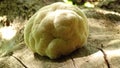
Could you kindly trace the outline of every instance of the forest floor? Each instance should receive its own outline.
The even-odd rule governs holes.
[[[88,21],[90,33],[89,35],[87,44],[84,47],[77,50],[71,54],[67,56],[62,57],[59,59],[55,60],[51,60],[46,57],[42,57],[38,55],[34,55],[32,51],[27,48],[24,43],[23,35],[24,27],[29,18],[40,8],[45,5],[47,5],[47,3],[43,4],[38,4],[42,2],[43,1],[40,2],[31,0],[29,1],[34,1],[30,3],[26,0],[24,3],[24,0],[18,0],[20,1],[16,3],[12,2],[12,5],[8,4],[11,3],[8,1],[7,3],[3,1],[3,4],[0,5],[0,10],[1,14],[0,19],[0,68],[120,68],[120,25],[120,9],[118,9],[120,6],[116,6],[119,7],[115,9],[113,6],[111,9],[99,8],[81,8],[81,10],[83,10],[88,18]],[[4,34],[9,34],[9,31],[13,32],[13,37],[5,38],[3,35],[5,30],[9,30]],[[6,5],[8,9],[4,9],[6,8]]]

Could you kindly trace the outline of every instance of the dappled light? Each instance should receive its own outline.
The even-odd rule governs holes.
[[[90,8],[94,8],[95,6],[89,2],[87,2],[83,5],[86,7]]]
[[[120,0],[12,0],[14,1],[6,0],[0,0],[0,68],[120,68]],[[87,18],[88,25],[89,30],[89,34],[88,38],[86,38],[87,41],[83,44],[84,46],[80,48],[76,47],[74,41],[78,42],[75,40],[77,38],[81,37],[85,37],[86,33],[84,32],[80,34],[76,34],[82,31],[84,29],[76,30],[80,28],[77,27],[84,28],[85,25],[81,25],[75,24],[76,27],[74,27],[74,20],[81,23],[85,19],[82,19],[82,13],[80,13],[80,11],[84,13]],[[63,2],[65,5],[74,6],[70,8],[62,5],[52,6],[53,8],[46,6],[57,2]],[[55,41],[52,39],[54,38],[56,42],[56,39],[60,39],[65,38],[61,41],[57,40],[57,43],[52,43],[49,45],[52,45],[47,48],[48,43]],[[54,58],[54,54],[59,56],[60,57],[54,59],[53,59],[48,58],[53,56],[53,58]],[[74,49],[77,48],[72,53],[70,48],[69,50],[70,45],[74,45],[70,47]],[[67,16],[70,21],[65,24]],[[25,36],[26,36],[26,40],[28,42],[29,42],[27,46],[25,43]],[[56,30],[55,28],[61,26],[59,25],[63,25],[64,26]],[[25,29],[27,24],[29,26],[25,32]],[[71,18],[75,16],[79,17],[78,18],[78,19],[73,18]],[[44,52],[40,54],[42,55],[35,53],[38,52]],[[64,55],[64,51],[66,51],[66,56]],[[75,39],[74,40],[71,38],[75,36]],[[79,41],[84,40],[82,39],[78,39]],[[76,12],[71,12],[71,10],[75,11]],[[75,32],[68,32],[70,31],[74,30],[73,31]],[[74,14],[74,16],[70,14],[70,13]],[[59,22],[59,19],[63,21]],[[52,46],[56,44],[56,47]],[[33,52],[31,49],[29,48],[33,48]],[[71,53],[67,53],[70,50]],[[58,18],[56,19],[54,21],[54,18]],[[29,37],[28,36],[28,32],[29,34],[30,32]],[[61,53],[61,56],[58,55]],[[80,16],[76,15],[79,14]],[[66,41],[67,43],[63,42]],[[41,8],[44,7],[46,8]],[[41,14],[38,13],[40,12]],[[31,19],[30,21],[28,20]],[[61,31],[56,31],[59,30]],[[33,38],[34,40],[31,39]],[[43,46],[40,45],[42,44]],[[65,47],[60,47],[63,46]],[[58,54],[56,53],[59,52]],[[51,56],[46,56],[49,55]]]
[[[4,27],[0,28],[0,32],[2,39],[9,40],[13,38],[16,34],[17,31],[15,30],[14,26],[7,26],[9,27]]]
[[[72,5],[72,1],[67,0],[63,0],[65,3],[70,4]]]
[[[115,49],[111,50],[112,49],[108,50],[110,49],[106,50],[105,51],[108,56],[110,56],[110,58],[117,57],[115,56],[120,56],[120,47],[119,49]]]
[[[120,16],[120,13],[111,11],[104,10],[100,9],[96,9],[96,13],[97,12],[104,14],[111,14]]]

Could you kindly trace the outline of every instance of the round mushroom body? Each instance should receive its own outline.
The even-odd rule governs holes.
[[[31,17],[27,23],[24,30],[24,39],[26,44],[33,52],[37,53],[42,56],[47,56],[52,59],[54,59],[58,58],[63,55],[67,55],[74,51],[75,50],[81,47],[86,43],[89,31],[88,26],[87,19],[85,15],[78,7],[71,5],[70,5],[60,2],[56,3],[54,3],[50,5],[46,6],[42,8]]]

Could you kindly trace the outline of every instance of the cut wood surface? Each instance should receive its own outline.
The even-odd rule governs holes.
[[[61,58],[54,60],[52,60],[47,57],[41,57],[40,55],[36,54],[35,54],[24,44],[21,49],[15,50],[11,56],[3,57],[0,58],[0,68],[120,68],[120,49],[120,33],[119,35],[120,29],[119,29],[120,27],[119,22],[114,23],[108,20],[100,19],[88,18],[89,28],[90,28],[90,32],[87,44],[83,47],[79,49],[67,56],[62,56]]]
[[[104,11],[97,8],[92,9],[88,9],[84,8],[85,14],[87,15],[88,19],[90,33],[88,39],[88,40],[84,47],[81,48],[66,56],[62,56],[61,58],[54,60],[52,60],[47,57],[43,57],[37,54],[35,54],[24,44],[23,39],[23,31],[26,20],[25,21],[18,21],[21,19],[18,17],[17,20],[13,20],[12,24],[18,29],[18,31],[16,35],[13,39],[9,41],[5,41],[2,39],[1,38],[1,32],[0,35],[0,68],[120,68],[120,14],[119,12],[109,11]],[[26,0],[24,3],[24,0],[13,0],[13,2],[5,0],[2,0],[1,3],[0,8],[2,9],[1,11],[0,18],[4,16],[1,15],[8,14],[7,17],[7,18],[12,19],[14,19],[14,17],[20,16],[25,17],[25,19],[30,17],[41,7],[48,4],[53,2],[53,0],[36,0],[35,1],[31,0]],[[7,21],[3,22],[1,27],[1,19],[0,22],[0,28],[2,28],[4,23]],[[54,0],[55,1],[63,1],[61,0]],[[5,6],[10,6],[6,8]],[[10,10],[8,12],[8,9],[12,9]],[[7,3],[11,3],[12,4],[9,4]],[[18,10],[19,8],[19,12]]]

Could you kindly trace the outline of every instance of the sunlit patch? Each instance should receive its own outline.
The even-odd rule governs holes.
[[[10,40],[11,39],[15,36],[17,31],[16,31],[14,27],[10,26],[8,27],[4,27],[0,29],[1,38],[6,40]]]
[[[107,14],[111,14],[115,15],[120,16],[120,14],[117,12],[110,11],[99,9],[98,9],[95,11],[100,13]]]
[[[6,21],[7,19],[7,17],[6,16],[2,16],[2,18],[0,15],[0,23],[2,21]]]
[[[111,57],[120,56],[120,49],[117,49],[113,50],[106,50],[104,51],[108,54],[106,55],[110,55],[108,56]]]
[[[65,3],[70,4],[72,5],[72,1],[67,0],[63,0]]]
[[[89,2],[86,2],[84,5],[85,7],[94,8],[95,6]]]

